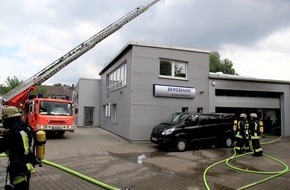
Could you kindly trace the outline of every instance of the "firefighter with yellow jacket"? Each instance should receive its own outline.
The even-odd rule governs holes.
[[[237,122],[237,125],[235,130],[234,128],[236,135],[236,140],[237,140],[235,148],[236,149],[237,153],[241,154],[245,152],[250,152],[249,140],[248,125],[247,116],[245,113],[241,113]]]
[[[261,156],[263,155],[263,151],[260,142],[260,137],[263,132],[263,126],[262,121],[259,121],[256,113],[251,113],[250,116],[250,120],[249,127],[250,135],[252,143],[254,154],[253,152],[253,156]]]
[[[6,181],[5,186],[5,190],[29,190],[29,183],[31,175],[35,172],[34,166],[38,162],[33,151],[34,134],[27,123],[23,122],[21,119],[21,115],[16,107],[12,106],[4,106],[2,110],[2,118],[3,126],[5,130],[0,139],[0,153],[5,152],[9,160],[7,171]]]

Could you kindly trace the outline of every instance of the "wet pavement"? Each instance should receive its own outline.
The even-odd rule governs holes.
[[[252,157],[250,153],[231,160],[227,166],[224,159],[229,158],[234,154],[232,148],[214,148],[208,147],[198,148],[184,152],[178,152],[168,151],[161,149],[156,145],[151,143],[138,143],[132,144],[119,137],[100,128],[77,128],[74,133],[66,133],[63,138],[56,138],[52,137],[48,138],[46,146],[46,160],[56,163],[80,173],[88,177],[120,189],[126,187],[133,186],[133,190],[165,190],[186,190],[219,189],[223,190],[236,189],[261,180],[265,181],[247,189],[290,189],[290,172],[270,180],[268,178],[278,174],[285,169],[284,163],[290,166],[290,146],[289,148],[290,139],[286,138],[267,144],[262,145],[266,156],[260,157]],[[31,183],[31,190],[70,189],[78,190],[93,189],[105,189],[86,180],[80,178],[51,166],[44,164],[43,167],[36,167],[37,172],[32,176]],[[3,188],[7,158],[0,158],[0,189]],[[262,143],[273,141],[279,137],[267,135],[261,139]],[[230,167],[240,168],[249,172],[237,171]],[[217,163],[213,167],[209,168],[213,163]],[[258,174],[257,171],[264,171]]]

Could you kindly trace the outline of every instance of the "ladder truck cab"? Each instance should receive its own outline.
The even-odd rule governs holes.
[[[41,96],[37,97],[31,95],[28,100],[25,101],[24,109],[23,114],[23,120],[30,124],[34,131],[42,130],[47,132],[51,132],[55,133],[59,136],[63,136],[66,131],[74,132],[74,124],[73,105],[72,101],[62,98],[58,99],[52,98],[45,98]]]

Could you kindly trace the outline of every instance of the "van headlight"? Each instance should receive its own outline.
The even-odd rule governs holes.
[[[175,128],[172,128],[168,129],[162,132],[162,135],[169,135],[173,133],[174,129]]]

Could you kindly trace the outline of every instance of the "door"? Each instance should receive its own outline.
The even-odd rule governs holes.
[[[92,107],[84,107],[84,126],[94,126],[94,114],[95,110],[94,109],[96,108]]]
[[[198,140],[201,132],[201,129],[198,124],[199,122],[199,115],[197,114],[193,114],[191,115],[186,119],[186,123],[184,129],[185,134],[186,132],[187,139],[190,144],[196,140],[197,138]]]
[[[216,126],[213,126],[212,120],[210,116],[206,115],[200,115],[199,118],[199,123],[198,123],[200,130],[199,130],[200,132],[198,138],[200,140],[206,140],[210,139],[214,136],[216,135],[214,131],[213,132],[213,128]]]

